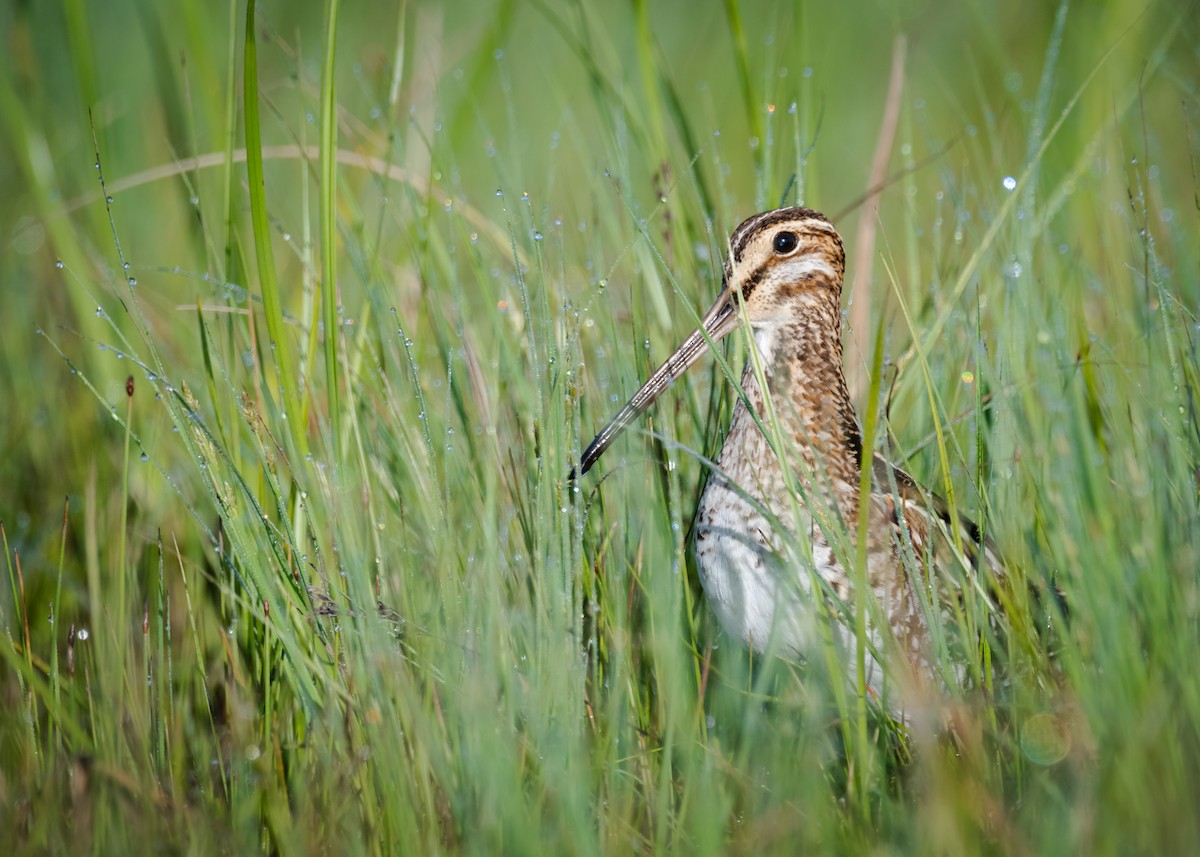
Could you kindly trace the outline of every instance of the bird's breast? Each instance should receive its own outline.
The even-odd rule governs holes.
[[[702,495],[695,531],[695,547],[698,570],[703,588],[724,630],[731,636],[745,640],[757,651],[766,651],[776,640],[781,651],[797,655],[803,652],[811,621],[805,606],[811,599],[811,577],[803,568],[785,562],[780,551],[781,541],[755,501],[744,497],[723,479],[714,474]],[[814,547],[814,559],[819,567],[831,565],[832,557],[827,550]]]

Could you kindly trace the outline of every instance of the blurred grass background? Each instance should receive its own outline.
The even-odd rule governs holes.
[[[426,853],[1174,853],[1200,838],[1200,692],[1189,667],[1200,640],[1196,314],[1200,293],[1200,20],[1194,3],[958,4],[419,3],[97,4],[67,0],[0,7],[1,354],[0,499],[6,585],[0,587],[0,838],[16,853],[63,851]],[[689,566],[686,539],[699,488],[733,399],[717,368],[699,368],[601,462],[602,480],[565,481],[580,449],[716,294],[725,237],[748,214],[799,202],[834,215],[860,274],[847,302],[868,307],[867,326],[848,323],[847,363],[858,373],[878,329],[884,337],[890,451],[928,485],[955,493],[1028,574],[1057,580],[1072,605],[1053,684],[1020,676],[991,698],[956,697],[956,730],[844,741],[841,711],[821,670],[756,660],[717,632]],[[908,46],[877,218],[856,205],[870,186],[898,35]],[[930,437],[947,431],[948,467]]]

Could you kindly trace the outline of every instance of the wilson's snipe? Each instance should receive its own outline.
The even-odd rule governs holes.
[[[816,603],[819,597],[841,617],[833,625],[845,653],[854,652],[853,585],[860,513],[860,481],[863,452],[859,426],[843,374],[840,328],[844,254],[841,236],[822,214],[805,208],[784,208],[750,217],[732,233],[721,293],[700,324],[591,443],[582,456],[580,472],[587,472],[617,436],[714,342],[732,332],[743,319],[750,325],[769,395],[765,397],[753,359],[747,363],[729,431],[701,497],[693,532],[701,583],[724,628],[761,652],[775,645],[783,654],[811,655],[821,639]],[[915,666],[908,676],[929,676],[933,660],[931,614],[951,621],[973,561],[950,549],[949,512],[938,500],[920,492],[910,477],[874,455],[866,525],[865,575],[872,596],[867,615],[866,681],[874,694],[880,694],[884,661]],[[978,530],[964,520],[959,534],[972,560],[979,555]],[[885,623],[906,657],[887,659],[889,637],[878,632]],[[857,674],[854,657],[843,657],[852,678]],[[985,561],[994,566],[996,558],[984,547]]]

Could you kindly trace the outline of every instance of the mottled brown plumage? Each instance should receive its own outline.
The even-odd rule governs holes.
[[[860,483],[863,454],[859,425],[843,375],[840,304],[845,259],[840,235],[823,215],[805,208],[784,208],[748,218],[731,235],[722,293],[694,332],[597,436],[581,458],[581,473],[588,470],[623,428],[639,414],[713,342],[747,321],[759,354],[746,365],[730,429],[701,496],[694,529],[697,564],[703,586],[724,628],[760,651],[772,650],[803,657],[820,644],[818,599],[843,612],[852,599],[859,516],[868,515],[865,578],[872,596],[868,617],[867,683],[875,694],[881,693],[885,662],[918,680],[929,676],[932,662],[928,615],[921,602],[944,605],[937,613],[950,621],[967,561],[948,547],[950,514],[921,492],[909,476],[872,456],[873,489],[863,510]],[[833,623],[846,654],[857,644],[851,621]],[[899,658],[888,657],[893,640],[899,643]],[[845,657],[852,679],[856,674],[853,657]],[[979,534],[964,526],[964,539]]]

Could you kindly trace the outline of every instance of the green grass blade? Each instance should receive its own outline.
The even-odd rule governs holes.
[[[336,278],[337,202],[337,112],[335,67],[339,0],[328,0],[325,31],[326,37],[320,87],[320,152],[321,197],[319,209],[320,213],[325,366],[330,426],[335,454],[340,455],[340,431],[339,380],[337,371],[341,329]]]
[[[243,70],[245,131],[249,192],[256,257],[270,347],[266,350],[275,368],[279,397],[288,420],[288,433],[295,450],[303,456],[308,451],[307,428],[303,423],[300,393],[294,380],[292,365],[292,351],[285,331],[281,298],[277,280],[263,166],[258,87],[255,0],[247,0]]]

